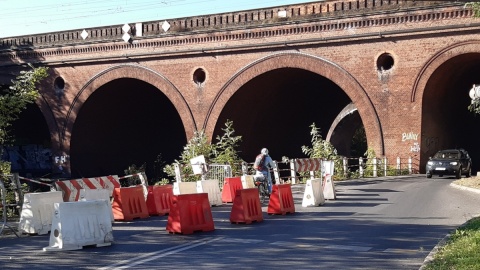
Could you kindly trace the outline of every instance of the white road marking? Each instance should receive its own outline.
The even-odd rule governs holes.
[[[208,240],[201,239],[187,243],[177,246],[164,249],[159,251],[153,252],[136,257],[128,260],[124,260],[106,267],[98,268],[102,270],[113,269],[127,269],[134,266],[153,260],[160,258],[186,250],[191,249],[198,246],[207,244],[216,241],[223,239],[225,237],[217,237],[212,239]],[[122,264],[124,266],[118,266]]]

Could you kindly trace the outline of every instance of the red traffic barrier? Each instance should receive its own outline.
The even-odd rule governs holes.
[[[150,216],[156,215],[161,216],[168,214],[170,212],[171,202],[173,195],[173,185],[157,185],[153,186],[148,186],[148,190],[147,201],[146,200],[148,212]]]
[[[259,193],[257,188],[250,188],[246,189],[241,189],[236,191],[236,195],[234,199],[232,208],[230,216],[230,223],[241,223],[250,224],[254,221],[259,222],[263,221],[263,215],[260,203]]]
[[[272,193],[271,194],[267,211],[268,214],[279,214],[284,215],[287,213],[295,213],[295,207],[290,184],[280,184],[278,185],[273,185]]]
[[[236,191],[243,188],[242,186],[241,177],[227,177],[225,178],[224,179],[224,185],[222,191],[222,202],[227,203],[233,202],[233,200],[235,197]]]
[[[140,186],[129,187],[125,187],[115,188],[113,194],[113,198],[112,209],[115,220],[120,220],[127,221],[132,220],[138,218],[148,218],[149,216],[145,199],[143,191],[143,187],[139,185]]]
[[[172,197],[172,203],[169,214],[166,229],[168,232],[172,233],[191,234],[198,231],[202,231],[205,232],[214,230],[213,218],[210,205],[208,198],[208,193],[197,193],[195,194],[182,194]]]

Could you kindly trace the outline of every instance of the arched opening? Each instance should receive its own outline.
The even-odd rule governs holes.
[[[456,56],[446,61],[435,70],[430,77],[426,85],[422,99],[422,149],[421,168],[424,173],[425,165],[429,157],[439,150],[449,148],[463,148],[467,150],[471,156],[473,161],[472,171],[478,171],[480,158],[480,142],[478,139],[478,128],[480,124],[480,115],[476,115],[468,110],[468,106],[471,100],[468,94],[473,84],[478,84],[480,81],[478,74],[480,74],[480,53],[469,53]]]
[[[5,160],[11,161],[12,172],[18,172],[21,176],[36,177],[49,177],[52,170],[52,163],[51,140],[49,129],[44,117],[39,108],[36,104],[29,104],[26,109],[21,112],[18,119],[12,123],[11,130],[11,134],[14,139],[11,145],[6,147],[3,154]]]
[[[348,104],[352,102],[345,92],[337,85],[330,80],[313,72],[298,68],[280,68],[268,71],[250,80],[237,90],[226,104],[219,117],[215,127],[214,138],[219,135],[227,119],[233,121],[236,133],[243,138],[240,149],[242,158],[247,161],[252,162],[262,147],[269,147],[272,158],[276,160],[281,160],[283,156],[291,158],[298,158],[305,157],[301,150],[302,145],[311,146],[310,124],[315,123],[319,127],[324,140],[337,114]],[[350,153],[338,153],[346,156]]]
[[[124,175],[127,168],[131,165],[140,166],[146,162],[146,172],[149,180],[159,177],[159,168],[153,165],[161,154],[161,160],[167,164],[178,158],[187,140],[183,124],[178,113],[170,100],[160,90],[148,83],[135,79],[121,78],[108,82],[93,92],[81,107],[73,127],[70,148],[72,177],[88,177],[108,175]]]

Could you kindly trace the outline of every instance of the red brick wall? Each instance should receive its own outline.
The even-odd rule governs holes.
[[[172,31],[165,33],[158,26],[159,22],[144,23],[145,37],[135,39],[132,45],[119,40],[118,27],[95,30],[90,29],[92,39],[99,43],[86,44],[77,37],[78,31],[12,39],[0,40],[0,48],[10,47],[14,44],[35,44],[34,52],[20,51],[16,53],[1,51],[0,60],[5,69],[9,65],[35,59],[51,67],[51,72],[65,79],[67,92],[61,100],[55,97],[48,82],[43,87],[43,99],[39,103],[59,148],[68,152],[71,129],[81,104],[101,85],[116,78],[129,77],[148,82],[162,90],[177,108],[189,138],[196,129],[204,128],[211,137],[222,109],[234,93],[249,80],[270,70],[285,67],[293,67],[316,73],[331,80],[344,90],[357,107],[365,127],[369,146],[380,156],[391,158],[427,154],[428,150],[412,151],[415,142],[422,146],[422,109],[423,95],[430,77],[438,67],[453,57],[467,53],[479,53],[480,23],[474,19],[470,10],[457,3],[412,1],[330,1],[259,10],[171,20]],[[379,71],[376,64],[379,56],[386,53],[393,57],[394,66],[386,71]],[[200,87],[192,81],[193,72],[200,67],[206,72],[206,83]],[[287,18],[277,18],[278,10],[287,10]],[[417,134],[419,139],[405,139],[404,134]]]

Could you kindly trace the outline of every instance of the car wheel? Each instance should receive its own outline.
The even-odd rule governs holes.
[[[471,175],[471,166],[467,171],[466,176],[465,174],[466,178],[469,178]]]
[[[432,178],[432,174],[427,173],[426,176],[428,178]]]
[[[462,168],[460,167],[457,172],[456,174],[456,178],[459,179],[461,179],[462,172],[461,174]]]

